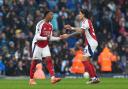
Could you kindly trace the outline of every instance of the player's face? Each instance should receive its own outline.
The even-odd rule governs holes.
[[[51,21],[53,17],[53,12],[49,12],[47,17],[49,17],[47,18]]]
[[[83,20],[84,16],[82,12],[80,10],[79,15],[79,19],[80,21]]]

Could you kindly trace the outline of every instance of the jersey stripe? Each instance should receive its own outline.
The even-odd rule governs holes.
[[[91,21],[92,20],[88,20],[89,28],[89,32],[93,39],[95,39],[97,41],[94,31]]]
[[[91,49],[90,45],[88,43],[88,48],[89,52],[91,55],[92,58],[94,55],[93,51]]]
[[[81,30],[83,30],[82,34],[83,33],[85,41],[85,45],[88,45],[89,44],[87,39],[85,33],[84,29]]]
[[[35,43],[32,51],[32,55],[33,55],[36,45]]]

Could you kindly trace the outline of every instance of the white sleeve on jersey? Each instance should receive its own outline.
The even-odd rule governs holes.
[[[37,41],[40,40],[47,40],[47,37],[44,37],[40,36],[42,26],[43,22],[43,20],[41,20],[41,21],[37,23],[36,27],[35,38]]]
[[[39,35],[41,34],[36,34],[35,37],[36,40],[39,41],[43,40],[47,40],[47,37],[43,37]]]
[[[84,21],[83,21],[81,25],[81,29],[88,30],[89,28],[88,20]]]
[[[53,33],[51,31],[50,40],[51,41],[58,41],[62,38],[58,37],[55,37],[51,34]]]

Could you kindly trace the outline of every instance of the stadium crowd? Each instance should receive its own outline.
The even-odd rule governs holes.
[[[54,16],[52,22],[54,30],[53,34],[57,36],[58,35],[63,33],[66,31],[62,28],[66,24],[70,24],[73,26],[79,27],[80,26],[80,22],[78,20],[78,16],[75,15],[79,12],[80,8],[88,9],[91,13],[91,19],[92,19],[95,30],[99,44],[95,55],[92,61],[95,65],[97,70],[101,71],[102,73],[102,70],[100,70],[100,66],[103,66],[99,63],[98,65],[99,56],[102,52],[102,50],[106,47],[110,50],[112,54],[116,56],[115,60],[113,61],[109,58],[106,59],[111,60],[112,64],[112,71],[108,71],[110,72],[119,73],[126,73],[126,69],[128,62],[128,0],[0,0],[0,74],[3,74],[11,76],[20,75],[27,75],[29,74],[29,70],[31,57],[31,43],[34,35],[36,23],[40,20],[42,20],[44,11],[48,9],[52,10],[54,12]],[[56,72],[67,73],[69,72],[69,69],[72,63],[73,57],[73,56],[70,50],[74,45],[74,44],[78,39],[77,37],[73,37],[66,40],[64,40],[60,42],[54,42],[49,44],[51,48],[52,56],[54,60],[55,68]]]

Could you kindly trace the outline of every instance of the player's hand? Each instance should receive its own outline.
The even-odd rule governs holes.
[[[64,29],[71,29],[71,25],[67,24],[68,25],[64,25]]]
[[[50,36],[47,36],[47,40],[49,41],[50,40]]]
[[[61,40],[62,39],[65,39],[69,37],[69,34],[62,34],[64,35],[60,35]]]

